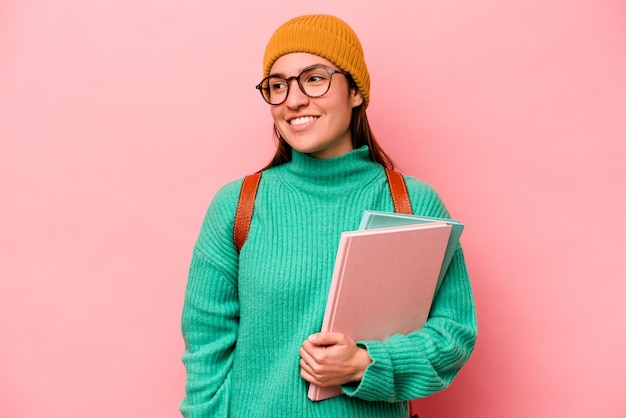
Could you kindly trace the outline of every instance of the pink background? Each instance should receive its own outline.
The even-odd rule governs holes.
[[[206,207],[218,186],[260,168],[272,154],[271,118],[254,85],[260,80],[262,51],[273,29],[289,17],[310,12],[335,13],[350,23],[362,39],[373,82],[369,116],[381,143],[405,172],[423,178],[438,189],[453,215],[467,224],[463,239],[478,305],[479,335],[476,353],[448,391],[418,402],[420,417],[625,417],[626,287],[624,273],[626,116],[626,4],[621,0],[409,1],[318,1],[315,8],[272,0],[249,3],[152,0],[69,1],[4,1],[0,5],[0,417],[175,417],[185,384],[179,321],[190,254]]]

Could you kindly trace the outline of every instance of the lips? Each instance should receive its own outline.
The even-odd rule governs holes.
[[[314,121],[320,117],[310,116],[303,116],[301,117],[294,118],[290,120],[289,119],[289,124],[294,125],[301,125],[313,122]]]

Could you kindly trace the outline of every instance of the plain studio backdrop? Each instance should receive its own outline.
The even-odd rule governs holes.
[[[479,336],[475,354],[449,390],[417,402],[421,418],[625,417],[626,285],[624,280],[626,96],[626,2],[619,0],[410,1],[218,2],[191,0],[4,1],[0,8],[0,416],[15,418],[118,417],[173,417],[184,394],[180,316],[191,252],[209,201],[220,185],[263,167],[274,150],[270,112],[254,87],[262,76],[262,53],[273,30],[287,19],[304,13],[330,13],[345,19],[361,37],[372,79],[370,119],[378,139],[404,172],[421,178],[438,189],[453,216],[467,225],[462,239],[477,301]]]

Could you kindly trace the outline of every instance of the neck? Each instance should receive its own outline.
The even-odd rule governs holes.
[[[372,169],[380,165],[369,160],[369,148],[365,146],[334,158],[320,159],[292,150],[292,157],[291,161],[275,168],[280,176],[288,183],[288,187],[294,187],[309,192],[332,194],[333,193],[347,193],[350,189],[364,187],[378,172]]]

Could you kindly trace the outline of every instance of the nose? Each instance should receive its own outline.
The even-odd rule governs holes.
[[[285,105],[290,108],[298,108],[307,104],[309,100],[308,96],[304,94],[295,78],[288,80],[289,86],[289,90],[288,95],[285,101]]]

